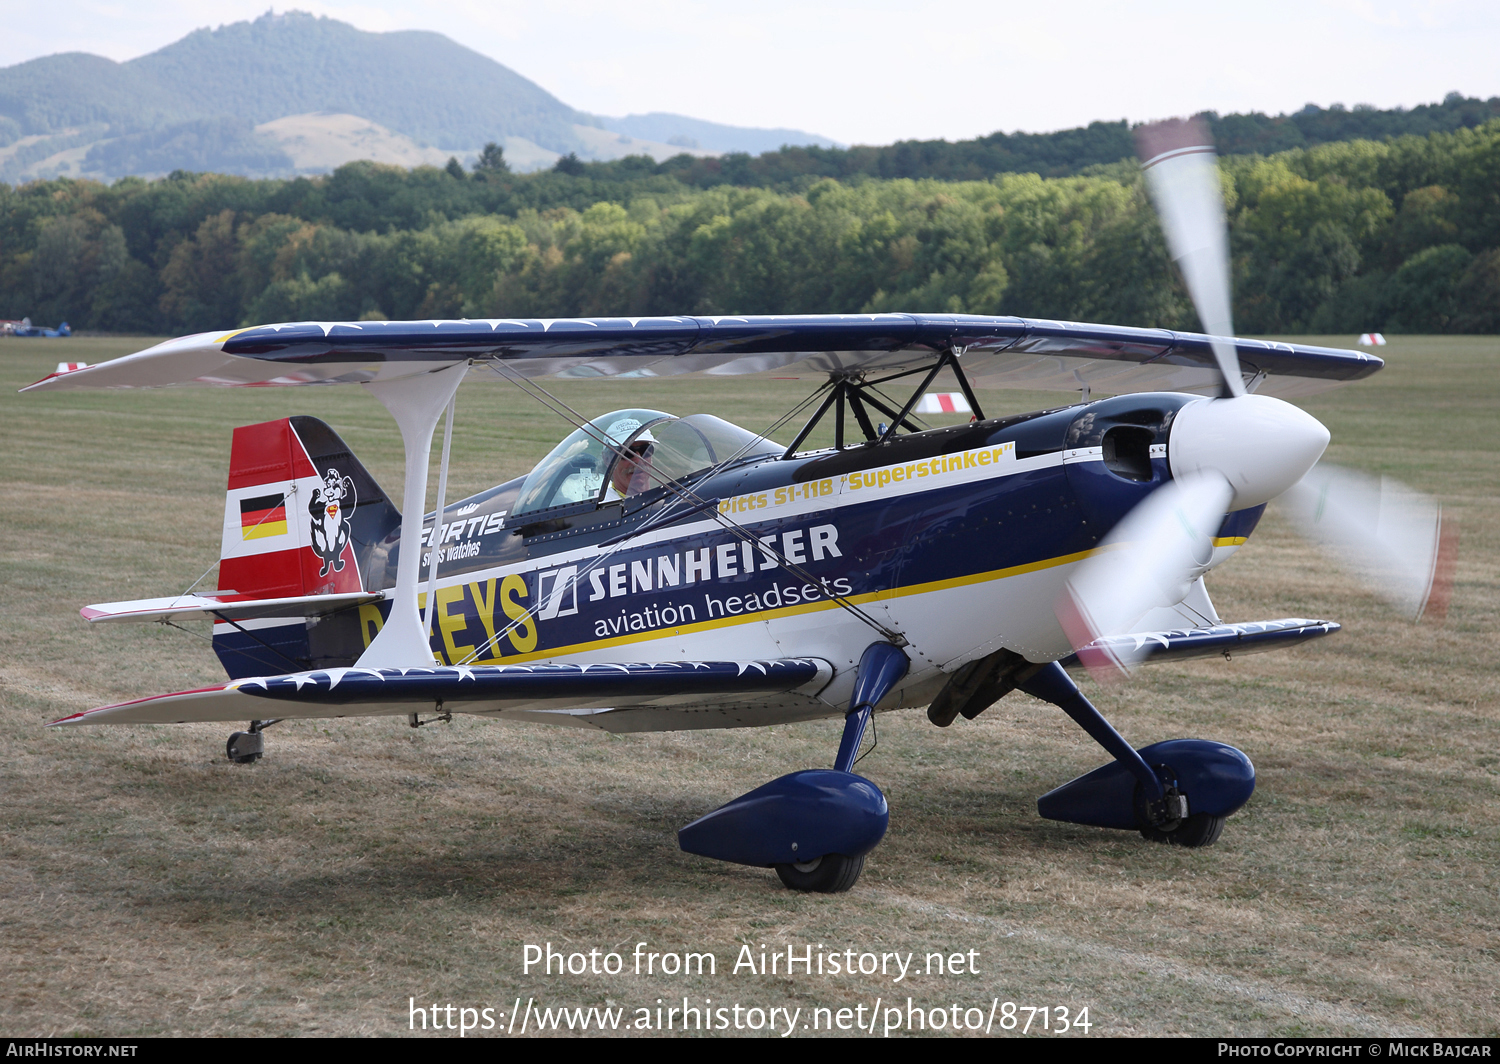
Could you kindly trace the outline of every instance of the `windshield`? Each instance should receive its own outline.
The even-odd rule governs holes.
[[[672,417],[664,412],[644,409],[627,409],[609,413],[593,420],[564,439],[531,472],[524,483],[512,513],[517,514],[585,501],[597,497],[603,488],[606,473],[616,457],[615,447],[625,445],[644,426]],[[605,439],[613,445],[606,451]]]
[[[732,458],[777,453],[784,449],[775,443],[712,415],[696,414],[680,419],[659,411],[629,408],[603,415],[567,437],[539,463],[525,481],[512,513],[519,514],[596,499],[609,500],[628,497],[694,475]]]

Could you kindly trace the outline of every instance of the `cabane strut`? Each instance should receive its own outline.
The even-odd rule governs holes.
[[[983,412],[970,384],[959,363],[959,359],[964,349],[955,347],[943,351],[932,366],[904,371],[874,380],[864,380],[861,373],[831,374],[825,398],[782,455],[784,460],[792,458],[830,408],[834,408],[835,448],[842,450],[845,446],[846,404],[864,433],[866,446],[886,444],[902,426],[914,433],[923,430],[910,419],[913,409],[941,370],[951,369],[977,420],[983,420]],[[920,373],[926,374],[899,411],[889,405],[876,389],[878,385]],[[891,419],[889,427],[877,432],[866,407],[872,407]]]

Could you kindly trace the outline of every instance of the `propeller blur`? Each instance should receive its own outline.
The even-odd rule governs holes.
[[[1208,528],[1215,514],[1264,504],[1283,495],[1294,524],[1409,619],[1440,618],[1446,609],[1457,538],[1451,523],[1444,534],[1440,507],[1420,494],[1388,480],[1382,483],[1336,467],[1317,464],[1331,437],[1327,429],[1304,411],[1271,397],[1248,394],[1235,344],[1219,337],[1231,335],[1228,238],[1218,170],[1206,123],[1197,118],[1146,125],[1135,131],[1142,164],[1172,254],[1212,342],[1215,360],[1223,378],[1219,398],[1187,404],[1176,415],[1168,452],[1174,483],[1141,502],[1101,543],[1101,551],[1078,568],[1057,604],[1057,614],[1081,660],[1096,678],[1107,681],[1129,675],[1144,653],[1118,640],[1151,610],[1183,599],[1190,582],[1209,568]]]

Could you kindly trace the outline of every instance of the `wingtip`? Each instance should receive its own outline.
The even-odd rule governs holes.
[[[23,394],[42,387],[62,375],[54,372],[30,384],[18,389],[18,394]]]
[[[91,713],[97,712],[97,708],[93,709],[80,711],[52,721],[48,722],[43,725],[46,728],[51,728],[81,723]]]

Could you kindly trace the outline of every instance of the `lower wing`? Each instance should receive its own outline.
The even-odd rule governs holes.
[[[1140,653],[1139,662],[1152,662],[1261,652],[1286,648],[1339,631],[1342,625],[1331,621],[1289,618],[1283,619],[1218,625],[1158,632],[1142,632],[1102,638],[1080,649],[1084,653],[1092,649],[1124,651],[1131,656]],[[1073,654],[1059,662],[1069,669],[1078,664],[1078,654]]]
[[[83,711],[52,722],[48,726],[209,722],[412,714],[433,709],[468,713],[529,715],[594,707],[666,707],[715,700],[741,702],[794,694],[810,700],[832,679],[832,666],[818,658],[793,658],[756,661],[556,664],[406,668],[342,668],[233,680],[221,685],[150,697]]]

